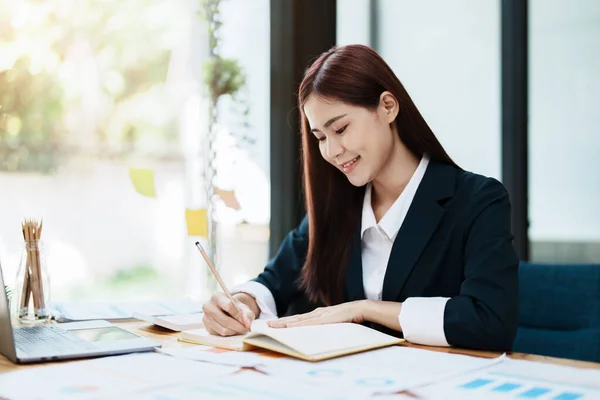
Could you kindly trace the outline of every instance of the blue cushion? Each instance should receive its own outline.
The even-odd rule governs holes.
[[[522,262],[519,269],[519,292],[520,310],[519,327],[513,348],[514,351],[519,352],[591,361],[600,362],[600,265],[590,264],[582,264],[560,265],[528,263]]]

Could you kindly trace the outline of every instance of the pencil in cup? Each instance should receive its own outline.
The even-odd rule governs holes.
[[[33,302],[35,317],[46,317],[47,313],[45,301],[44,290],[48,290],[48,288],[43,287],[42,280],[41,260],[39,246],[43,226],[43,222],[38,222],[27,219],[22,224],[22,230],[25,243],[26,261],[25,259],[23,282],[19,312],[19,317],[25,317],[29,312],[29,308],[30,298]]]
[[[234,305],[240,314],[243,314],[242,311],[238,305],[236,300],[235,300],[230,292],[227,288],[225,284],[217,270],[205,251],[199,242],[197,241],[195,244],[207,264],[213,275],[222,289],[225,294]]]

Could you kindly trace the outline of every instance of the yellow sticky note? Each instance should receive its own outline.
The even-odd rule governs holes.
[[[129,174],[133,185],[137,192],[143,195],[151,197],[156,197],[156,194],[154,180],[154,172],[149,169],[129,168]]]
[[[194,210],[186,209],[186,222],[188,234],[190,236],[198,236],[208,238],[208,225],[207,210],[205,209]]]

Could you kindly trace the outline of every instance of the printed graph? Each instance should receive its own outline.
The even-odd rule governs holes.
[[[559,388],[554,385],[532,384],[531,382],[513,381],[509,381],[501,379],[487,378],[481,378],[473,379],[459,385],[458,389],[467,392],[477,392],[484,396],[484,392],[488,395],[507,398],[530,399],[574,400],[585,399],[586,393],[575,390],[572,391],[564,388]],[[476,393],[468,393],[472,395]]]

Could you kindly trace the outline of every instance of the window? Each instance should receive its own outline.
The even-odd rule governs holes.
[[[595,0],[581,0],[570,2],[555,0],[531,0],[529,13],[530,35],[529,58],[529,108],[530,112],[529,155],[529,197],[531,257],[534,261],[572,262],[600,262],[600,114],[598,110],[597,94],[600,90],[600,52],[600,8]]]
[[[238,59],[246,75],[247,84],[241,94],[244,105],[248,106],[248,119],[239,124],[240,108],[227,101],[222,104],[222,113],[227,127],[238,127],[241,131],[232,133],[241,142],[240,146],[222,150],[219,166],[219,181],[227,188],[235,189],[236,197],[242,207],[236,212],[222,205],[221,210],[222,225],[220,242],[221,270],[225,283],[233,285],[245,282],[262,272],[268,260],[269,252],[270,192],[270,161],[269,157],[270,113],[270,0],[222,0],[223,28],[223,41],[222,55]]]
[[[501,171],[500,118],[500,9],[498,1],[461,0],[457,1],[432,0],[420,1],[398,0],[379,0],[372,16],[364,12],[360,23],[355,11],[341,9],[338,21],[338,43],[363,42],[364,32],[368,30],[372,21],[377,21],[371,40],[365,43],[374,46],[395,72],[430,126],[451,157],[462,167],[477,173],[500,178]],[[368,6],[359,1],[354,10],[367,10]],[[348,6],[344,0],[338,0],[338,6]]]
[[[21,244],[20,224],[24,218],[44,218],[43,234],[54,301],[138,300],[185,296],[207,297],[205,264],[192,244],[199,238],[188,235],[185,210],[205,207],[202,182],[203,146],[208,118],[207,100],[203,84],[203,65],[208,56],[208,29],[198,16],[198,1],[139,0],[109,1],[80,0],[63,2],[0,2],[0,186],[3,192],[0,213],[0,259],[9,285],[16,272]],[[235,102],[225,99],[220,105],[216,161],[218,168],[216,180],[222,199],[217,206],[219,233],[220,269],[230,285],[247,279],[263,268],[268,254],[269,192],[268,127],[269,1],[226,0],[221,3],[222,30],[221,54],[237,59],[248,81]],[[135,189],[130,174],[133,167],[152,171],[154,188],[155,196],[145,196]]]
[[[336,5],[336,37],[337,45],[360,44],[367,45],[371,45],[370,29],[371,25],[370,13],[372,0],[337,0]]]

